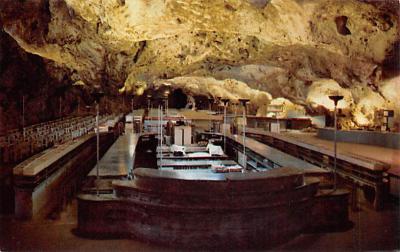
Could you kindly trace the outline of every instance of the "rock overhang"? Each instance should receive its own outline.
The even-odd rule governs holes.
[[[388,4],[396,4],[389,1],[387,5],[375,1],[315,1],[285,0],[257,1],[163,1],[159,0],[145,1],[126,1],[118,0],[103,2],[97,1],[61,0],[29,1],[4,1],[2,17],[4,30],[12,36],[24,50],[48,59],[50,63],[70,71],[71,83],[81,81],[90,87],[100,83],[109,91],[117,94],[117,90],[140,95],[147,89],[154,89],[166,82],[172,87],[182,88],[192,95],[201,94],[212,96],[216,94],[233,99],[240,97],[263,97],[254,100],[260,113],[266,113],[262,107],[281,96],[280,101],[295,104],[302,110],[309,112],[318,111],[319,107],[330,109],[320,98],[333,91],[346,93],[351,101],[346,104],[352,116],[351,121],[361,125],[373,122],[373,112],[367,108],[390,108],[398,110],[391,94],[398,92],[398,78],[384,80],[385,68],[396,68],[393,56],[397,52],[396,44],[399,39],[398,13],[386,11]],[[315,98],[315,90],[319,90],[320,97]],[[228,82],[230,89],[224,88]]]

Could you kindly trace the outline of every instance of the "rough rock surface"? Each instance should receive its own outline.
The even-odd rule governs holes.
[[[88,109],[84,106],[94,103],[90,95],[90,90],[81,89],[71,85],[70,72],[67,68],[58,67],[54,62],[26,52],[6,33],[0,31],[0,135],[5,134],[7,130],[38,123],[74,114],[79,111],[82,113],[94,113],[93,109]],[[110,111],[120,103],[121,99],[109,97],[105,105],[101,109]],[[24,106],[25,112],[24,121],[22,114]]]
[[[60,70],[50,71],[51,76],[66,71],[71,84],[78,81],[90,87],[101,84],[108,94],[116,94],[118,90],[140,95],[148,88],[156,88],[164,83],[181,88],[191,95],[200,94],[233,98],[252,96],[260,114],[266,114],[265,107],[269,102],[285,104],[300,113],[319,113],[332,107],[325,97],[333,92],[343,93],[346,97],[346,104],[342,104],[343,108],[349,111],[351,124],[366,125],[372,123],[375,108],[393,108],[398,116],[400,111],[395,94],[399,92],[398,70],[399,22],[399,1],[349,0],[221,0],[215,1],[185,0],[85,0],[5,0],[0,3],[3,28],[27,52],[41,56]]]

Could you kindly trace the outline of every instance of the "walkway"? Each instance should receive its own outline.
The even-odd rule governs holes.
[[[388,172],[400,176],[400,150],[370,145],[343,142],[339,142],[337,146],[338,153],[345,154],[353,156],[359,156],[364,158],[371,159],[388,164],[390,168]],[[281,135],[288,137],[294,140],[299,141],[333,151],[334,143],[331,141],[318,138],[315,133],[306,133],[298,131],[290,131],[288,132],[283,132]]]
[[[100,162],[99,175],[100,177],[113,178],[123,177],[127,176],[129,171],[133,170],[134,154],[135,150],[139,136],[139,134],[135,134],[128,132],[118,138],[117,140],[110,148],[101,159]],[[91,171],[88,176],[96,176],[96,165]]]
[[[275,148],[273,148],[247,136],[246,141],[246,147],[252,151],[255,152],[269,160],[283,167],[289,167],[301,169],[307,172],[326,173],[326,170],[309,163],[285,153]],[[234,135],[226,136],[236,141],[242,145],[242,136]]]

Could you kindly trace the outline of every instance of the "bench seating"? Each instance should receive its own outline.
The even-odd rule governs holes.
[[[8,131],[6,135],[0,137],[0,163],[7,164],[17,163],[56,144],[61,144],[73,139],[78,138],[92,131],[95,126],[95,116],[86,116],[84,117],[71,117],[37,124],[26,127],[21,130],[16,129]],[[123,115],[104,115],[100,117],[99,123],[102,124],[111,119],[115,119],[119,121]]]

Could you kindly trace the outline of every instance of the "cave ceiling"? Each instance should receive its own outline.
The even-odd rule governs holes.
[[[211,0],[207,1],[191,0],[32,0],[4,0],[0,3],[3,28],[26,52],[44,57],[54,78],[61,78],[66,72],[71,83],[81,83],[88,87],[100,86],[108,93],[125,93],[141,95],[148,89],[156,89],[164,85],[182,89],[189,95],[221,96],[233,99],[248,96],[259,109],[259,113],[265,113],[265,106],[275,99],[285,102],[289,107],[309,112],[316,111],[321,107],[329,109],[333,106],[323,96],[334,92],[344,94],[347,99],[342,108],[350,110],[354,124],[366,124],[372,121],[374,109],[389,108],[399,111],[400,103],[395,99],[400,93],[398,54],[399,40],[399,2],[395,0],[382,1],[364,0]]]

